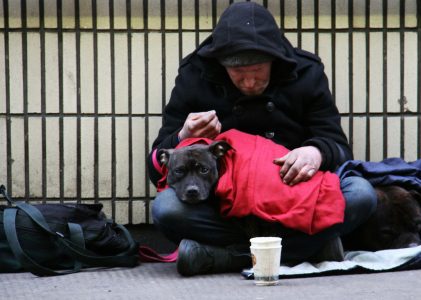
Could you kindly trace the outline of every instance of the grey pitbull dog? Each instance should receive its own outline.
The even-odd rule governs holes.
[[[175,190],[177,196],[181,201],[193,204],[208,199],[210,192],[216,183],[219,177],[218,170],[218,159],[226,154],[226,152],[232,148],[226,141],[216,141],[210,145],[196,144],[176,149],[161,149],[158,154],[160,162],[166,166],[168,170],[167,180],[167,184]]]

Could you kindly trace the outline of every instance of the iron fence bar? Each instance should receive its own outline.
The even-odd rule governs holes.
[[[128,158],[128,177],[129,182],[128,193],[128,223],[131,224],[133,223],[133,186],[134,182],[133,177],[133,132],[132,107],[133,103],[132,94],[132,43],[131,4],[131,0],[126,0],[126,15],[127,37],[127,47],[128,57],[127,61],[128,67],[128,72],[127,76],[128,82],[128,112],[129,116],[128,121]]]
[[[93,49],[93,72],[94,104],[94,162],[93,170],[94,172],[94,193],[95,203],[98,203],[99,195],[99,138],[98,134],[99,126],[99,121],[98,117],[99,109],[99,86],[98,82],[99,78],[98,71],[98,27],[97,4],[97,0],[92,0],[91,3],[92,9],[92,13]]]
[[[24,132],[24,167],[25,173],[24,175],[25,199],[29,199],[30,188],[29,181],[29,157],[28,124],[28,66],[28,53],[27,30],[26,32],[27,25],[26,0],[21,0],[21,22],[22,30],[21,34],[22,46],[22,73],[23,103],[23,110]]]
[[[199,23],[199,18],[200,14],[199,7],[199,0],[194,0],[194,13],[195,19],[194,17],[195,26],[194,24],[195,32],[195,46],[197,47],[199,44],[200,39],[199,36],[199,32],[200,28]]]
[[[315,0],[314,3],[314,25],[315,43],[315,54],[318,55],[319,55],[319,0]]]
[[[162,87],[161,110],[163,113],[166,103],[166,70],[167,72],[166,63],[166,29],[165,0],[161,0],[160,4],[161,14],[161,48],[162,76],[162,82],[161,80]],[[180,9],[181,1],[178,2],[179,16],[178,20],[179,24],[179,37],[182,38],[182,29],[180,23],[182,19],[181,15],[182,13]],[[145,206],[145,210],[148,222],[150,217],[149,215],[150,201],[146,201]],[[181,45],[179,48],[179,61],[181,61],[182,51]],[[149,182],[147,180],[146,185],[148,188],[148,195],[150,195],[149,186]],[[149,151],[149,144],[145,153],[147,154]],[[149,175],[146,175],[146,176],[148,180]]]
[[[365,37],[366,49],[365,47],[366,69],[366,74],[365,72],[366,80],[365,79],[366,87],[366,101],[365,112],[366,128],[365,132],[366,138],[365,160],[370,160],[371,153],[371,138],[370,131],[371,133],[370,127],[371,123],[370,110],[370,78],[371,74],[370,65],[370,33],[369,29],[370,15],[370,0],[366,0],[365,9],[365,29],[366,27]]]
[[[280,0],[280,26],[283,32],[285,32],[285,0]]]
[[[46,52],[45,37],[45,21],[44,2],[43,0],[39,0],[40,22],[40,47],[41,72],[40,76],[41,84],[41,131],[42,165],[42,175],[41,173],[42,181],[42,194],[43,202],[45,202],[47,197],[47,155],[46,151],[47,147],[46,138],[46,128],[47,130],[46,121],[46,71],[45,67],[46,59],[45,50]]]
[[[217,0],[212,0],[212,28],[216,28],[215,27],[217,23]]]
[[[11,194],[13,190],[12,185],[12,167],[11,144],[11,127],[10,104],[10,76],[9,53],[9,17],[8,0],[4,0],[3,3],[4,25],[4,48],[5,56],[4,60],[5,68],[5,94],[6,114],[5,112],[6,120],[6,160],[7,184],[7,189]]]
[[[166,37],[166,32],[165,4],[165,0],[161,0],[161,30],[162,28],[161,35],[161,47],[162,53],[161,57],[162,71],[162,82],[161,80],[162,88],[162,95],[161,102],[162,112],[166,104]]]
[[[354,45],[352,28],[354,27],[353,18],[353,0],[349,0],[348,3],[348,79],[349,83],[348,87],[349,99],[348,107],[349,111],[349,130],[348,128],[349,143],[352,150],[354,145],[354,113],[353,115],[354,107],[354,100],[353,86],[354,82],[353,77],[354,56],[353,47]]]
[[[146,162],[149,149],[150,142],[149,139],[150,128],[149,119],[149,84],[148,86],[149,78],[149,38],[148,34],[149,30],[148,13],[148,0],[143,0],[143,8],[144,30],[144,50],[145,72],[145,143],[144,147],[145,153],[145,160]],[[150,191],[148,173],[147,167],[146,169],[146,175],[144,179],[146,199],[151,199]],[[149,201],[145,201],[145,222],[150,224],[149,209]]]
[[[262,4],[266,9],[268,6],[268,0],[263,0]]]
[[[79,0],[75,0],[75,22],[76,44],[76,108],[77,112],[76,119],[76,181],[76,198],[81,200],[82,190],[82,186],[81,147],[81,44],[80,15],[80,9]]]
[[[297,0],[297,38],[297,46],[298,48],[302,48],[302,2],[301,0]]]
[[[117,185],[116,187],[116,125],[115,118],[116,108],[115,104],[116,98],[116,91],[115,58],[115,43],[114,20],[114,2],[109,0],[109,10],[110,32],[110,52],[111,60],[110,64],[111,70],[111,130],[111,198],[112,218],[115,219],[116,213],[116,204],[115,202]]]
[[[336,51],[336,4],[335,0],[331,0],[331,28],[332,42],[331,46],[332,52],[331,56],[332,62],[332,94],[333,100],[336,104]]]
[[[383,98],[382,96],[383,102],[383,158],[387,158],[388,146],[388,138],[387,134],[388,134],[387,102],[388,98],[387,91],[387,79],[388,81],[387,70],[388,67],[387,62],[387,53],[388,55],[387,46],[388,37],[387,26],[388,22],[387,21],[387,1],[383,1],[382,9],[383,17],[383,25],[382,29],[383,37],[383,91]]]
[[[64,143],[64,121],[62,115],[64,114],[63,91],[63,34],[62,30],[63,26],[62,13],[62,0],[56,2],[57,4],[57,25],[58,47],[58,73],[59,101],[59,111],[61,116],[59,118],[59,177],[60,187],[59,185],[60,202],[62,202],[64,198]]]
[[[417,2],[417,51],[418,49],[417,54],[418,59],[417,64],[418,68],[417,69],[417,83],[418,81],[417,87],[418,85],[417,94],[417,112],[421,112],[421,93],[420,89],[421,85],[421,5],[418,0]],[[417,119],[418,127],[418,132],[417,137],[418,141],[417,146],[417,158],[421,158],[421,115],[419,115]]]
[[[400,103],[400,156],[404,158],[405,152],[405,119],[403,113],[405,109],[406,100],[404,88],[405,73],[405,33],[403,28],[405,24],[405,0],[400,0],[399,5],[400,3],[399,12],[399,26],[400,30],[399,34],[400,42],[400,97],[399,105]]]
[[[183,54],[183,33],[182,10],[182,0],[178,0],[177,3],[177,7],[178,25],[177,31],[178,33],[178,40],[179,46],[178,50],[179,54],[178,59],[180,63],[184,55]]]

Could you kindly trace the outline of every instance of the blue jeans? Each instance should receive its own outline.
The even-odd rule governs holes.
[[[152,213],[154,224],[167,238],[177,244],[183,239],[191,239],[204,244],[219,246],[230,246],[235,245],[240,248],[248,250],[250,234],[245,225],[244,220],[234,218],[226,219],[220,216],[218,203],[218,199],[212,198],[200,204],[187,204],[182,202],[177,198],[173,189],[169,188],[158,194],[153,202]],[[377,204],[377,196],[371,184],[361,177],[349,177],[342,180],[341,187],[346,203],[344,222],[333,226],[312,236],[286,227],[279,223],[271,223],[261,220],[257,220],[258,227],[270,231],[272,235],[276,235],[283,238],[282,262],[289,262],[303,261],[315,254],[327,241],[349,233],[366,220],[375,211]]]

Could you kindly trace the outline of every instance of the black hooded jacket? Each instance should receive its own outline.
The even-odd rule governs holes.
[[[333,102],[323,64],[316,55],[294,48],[279,29],[273,17],[264,7],[252,2],[241,2],[233,4],[225,10],[213,32],[195,51],[182,60],[169,103],[166,105],[163,117],[163,125],[152,147],[148,162],[150,179],[155,184],[161,176],[154,167],[152,155],[156,155],[155,149],[173,148],[179,143],[178,135],[189,113],[215,110],[222,127],[222,132],[233,128],[249,133],[264,136],[290,149],[311,145],[315,146],[321,151],[323,159],[321,169],[333,171],[346,160],[352,159],[352,152],[340,124],[340,116]],[[276,58],[273,62],[270,83],[261,96],[244,96],[232,83],[224,67],[218,62],[217,58],[244,50],[259,50],[270,54]]]

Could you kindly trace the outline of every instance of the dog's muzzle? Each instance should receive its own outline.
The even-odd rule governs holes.
[[[184,192],[183,195],[180,195],[180,199],[184,202],[192,204],[204,201],[207,199],[208,195],[203,195],[203,193],[201,193],[200,188],[196,185],[192,185],[188,187],[187,187]]]

